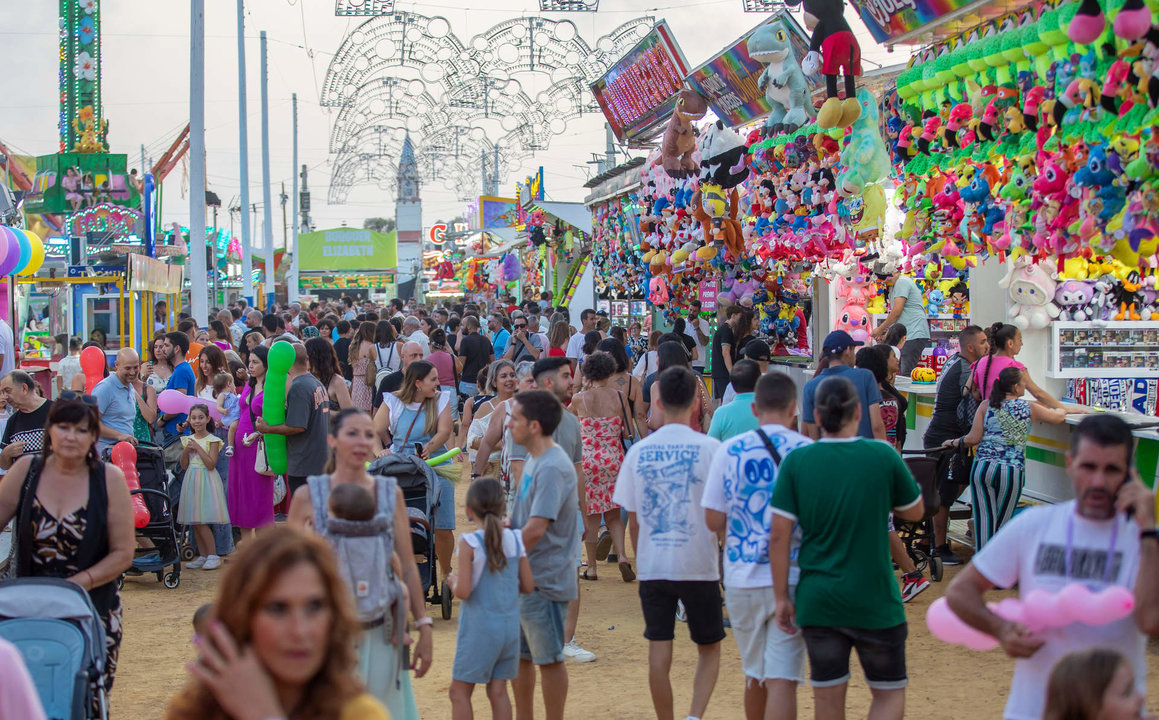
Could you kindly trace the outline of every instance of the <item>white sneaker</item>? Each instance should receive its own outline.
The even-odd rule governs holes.
[[[597,659],[595,654],[580,647],[574,638],[563,646],[563,653],[566,660],[581,663],[593,662]]]
[[[206,570],[214,570],[220,568],[223,563],[222,559],[216,555],[209,555],[206,559],[204,564],[201,569]]]
[[[191,562],[186,563],[185,567],[188,569],[202,569],[208,559],[204,556],[199,556]]]

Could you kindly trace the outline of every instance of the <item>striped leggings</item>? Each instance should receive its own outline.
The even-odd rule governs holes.
[[[1012,517],[1025,484],[1025,469],[1021,467],[995,461],[975,459],[970,478],[973,510],[975,546],[976,551],[981,549]]]

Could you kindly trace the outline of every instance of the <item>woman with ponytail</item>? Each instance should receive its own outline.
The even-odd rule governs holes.
[[[1021,330],[1014,325],[1002,323],[995,323],[985,331],[989,342],[990,354],[978,360],[973,366],[972,379],[972,392],[976,392],[976,398],[983,401],[990,397],[991,390],[1000,374],[1007,368],[1016,368],[1021,371],[1026,390],[1040,403],[1047,408],[1062,409],[1061,403],[1035,383],[1024,365],[1014,358],[1024,345]]]
[[[977,446],[970,478],[973,507],[976,549],[980,550],[1013,515],[1025,483],[1025,450],[1032,420],[1060,424],[1065,422],[1067,411],[1061,408],[1049,408],[1036,401],[1028,401],[1023,398],[1027,388],[1025,371],[1012,366],[1001,370],[993,384],[988,403],[979,407],[970,433],[963,437],[946,441],[945,447]]]
[[[485,477],[474,481],[468,490],[466,498],[467,518],[476,524],[476,532],[462,535],[459,545],[459,568],[465,573],[461,578],[452,573],[448,578],[455,595],[462,602],[450,693],[453,720],[473,718],[471,697],[475,684],[485,684],[493,718],[512,718],[512,709],[506,686],[508,680],[514,680],[518,673],[520,645],[519,593],[532,593],[534,581],[520,534],[502,525],[507,500],[501,484],[495,478]]]

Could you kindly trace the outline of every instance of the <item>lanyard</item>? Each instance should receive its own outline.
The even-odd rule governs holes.
[[[1110,541],[1110,545],[1107,554],[1102,581],[1104,585],[1109,584],[1114,553],[1117,541],[1118,527],[1118,518],[1113,518],[1112,532]],[[1068,523],[1066,543],[1066,553],[1065,562],[1066,578],[1070,580],[1072,569],[1073,533],[1074,526],[1073,515],[1068,518]]]

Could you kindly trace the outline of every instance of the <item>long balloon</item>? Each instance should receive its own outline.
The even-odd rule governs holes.
[[[262,417],[268,425],[283,425],[286,418],[286,389],[288,372],[294,362],[296,353],[294,347],[286,341],[278,341],[273,344],[267,357],[267,370],[264,382],[262,409]],[[267,460],[271,471],[277,474],[287,474],[286,436],[267,432],[264,437]]]
[[[115,444],[110,451],[110,456],[114,465],[121,469],[130,491],[139,490],[140,486],[139,476],[136,467],[137,455],[135,447],[129,442],[122,441]],[[135,527],[142,528],[149,524],[150,514],[143,496],[139,494],[133,494],[131,498],[133,506],[134,522]]]
[[[107,359],[105,353],[99,348],[92,345],[83,349],[80,355],[80,363],[85,379],[85,392],[91,395],[96,385],[104,378],[104,371],[107,366]]]
[[[198,396],[186,395],[175,389],[167,389],[158,394],[158,407],[164,414],[183,414],[187,415],[192,407],[199,404],[206,405],[212,418],[217,421],[222,421],[222,416],[216,402],[206,400]]]
[[[457,456],[462,450],[460,447],[456,447],[438,456],[426,460],[427,464],[431,466],[436,466]]]

